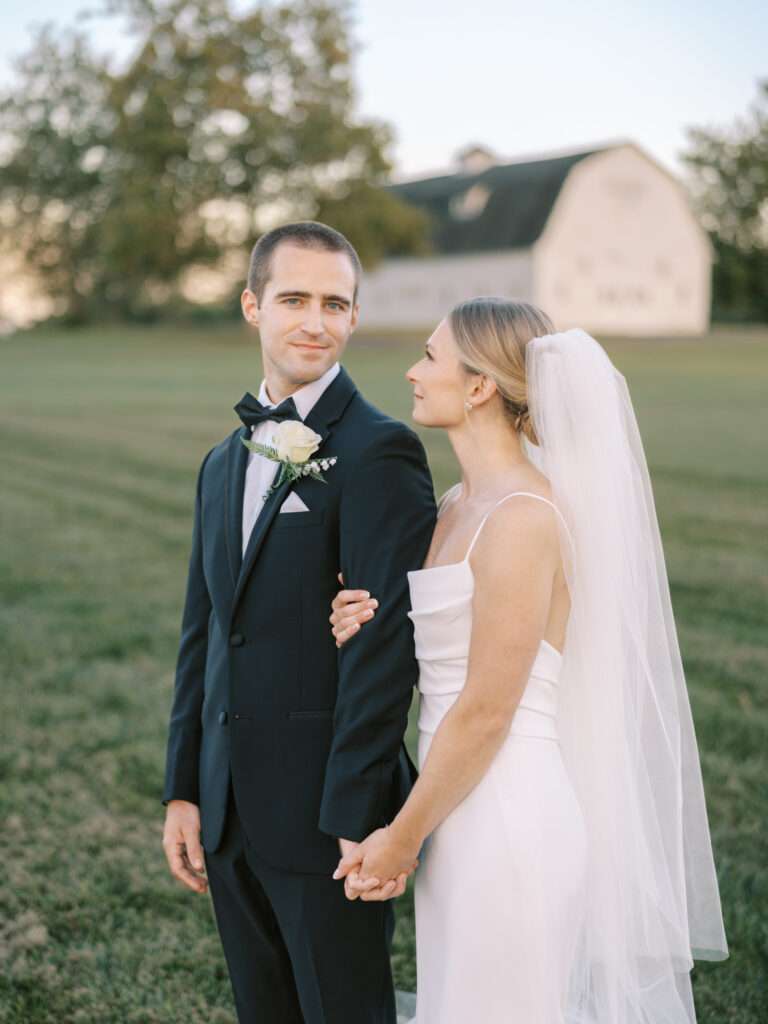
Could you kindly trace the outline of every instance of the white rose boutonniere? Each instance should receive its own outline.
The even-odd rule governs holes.
[[[273,443],[280,459],[298,464],[305,464],[310,456],[316,452],[321,441],[321,437],[302,423],[295,420],[286,420],[278,425],[273,435]]]
[[[316,452],[322,440],[321,436],[302,423],[295,420],[285,420],[276,427],[272,437],[273,446],[263,445],[244,438],[243,443],[247,448],[280,464],[280,470],[275,481],[264,496],[264,500],[285,481],[293,481],[303,476],[308,476],[320,482],[326,482],[321,473],[334,465],[338,461],[336,457],[325,457],[319,460],[310,461],[310,457]]]

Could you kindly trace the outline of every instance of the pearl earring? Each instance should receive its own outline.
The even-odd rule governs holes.
[[[472,409],[473,407],[472,403],[469,401],[465,401],[465,409],[468,411]]]

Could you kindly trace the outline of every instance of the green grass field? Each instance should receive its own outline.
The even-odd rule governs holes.
[[[21,1024],[234,1024],[235,1015],[209,900],[184,891],[168,877],[161,848],[164,745],[189,545],[195,474],[203,453],[237,424],[231,406],[260,380],[258,350],[242,330],[91,330],[76,334],[40,333],[0,340],[0,663],[2,667],[0,758],[0,846],[4,867],[0,898],[0,1021]],[[609,352],[630,382],[651,468],[702,760],[731,957],[726,963],[697,965],[694,975],[699,1024],[761,1024],[768,1019],[768,883],[766,746],[768,742],[768,536],[768,330],[720,330],[702,341],[608,342]],[[411,394],[403,376],[423,341],[382,343],[356,335],[345,362],[366,396],[407,421]],[[399,902],[394,963],[398,988],[415,988],[411,892]],[[457,478],[453,456],[444,438],[424,433],[438,493]]]

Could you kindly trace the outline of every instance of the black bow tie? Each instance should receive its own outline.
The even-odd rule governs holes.
[[[295,420],[303,422],[292,397],[288,397],[276,407],[266,407],[248,392],[243,397],[234,407],[234,409],[246,427],[254,427],[265,421],[274,421],[281,422],[285,420]]]

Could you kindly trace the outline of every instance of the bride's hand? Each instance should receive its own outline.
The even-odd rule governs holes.
[[[366,591],[353,591],[341,589],[332,602],[332,613],[329,619],[336,644],[339,648],[359,630],[362,624],[372,619],[379,602]],[[339,582],[343,584],[343,576],[340,572],[338,576]]]

